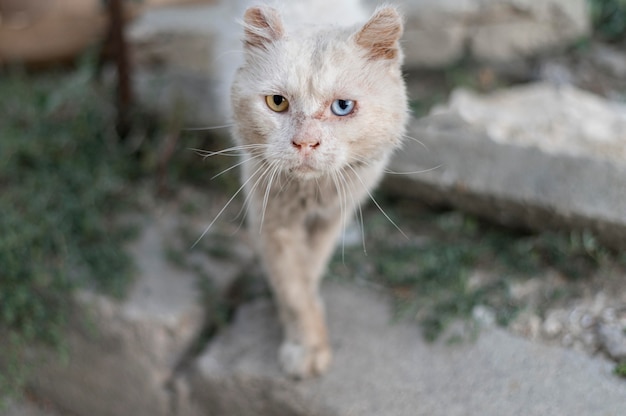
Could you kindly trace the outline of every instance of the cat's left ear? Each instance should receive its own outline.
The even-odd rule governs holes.
[[[249,47],[266,49],[270,44],[284,36],[284,29],[282,21],[277,10],[268,6],[259,6],[257,7],[251,7],[246,10],[244,16],[244,46]]]
[[[384,7],[378,9],[370,19],[354,36],[355,42],[367,51],[368,58],[372,60],[396,60],[400,59],[402,55],[400,50],[399,41],[403,33],[403,22],[401,17],[394,7]]]

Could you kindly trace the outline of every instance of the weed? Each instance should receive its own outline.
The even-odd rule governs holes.
[[[614,373],[618,376],[622,378],[626,378],[626,361],[623,361],[616,365],[616,366],[614,370]]]
[[[495,323],[506,326],[524,306],[523,300],[515,298],[511,292],[512,284],[529,278],[542,270],[555,269],[565,278],[573,281],[584,278],[606,262],[615,260],[615,256],[601,246],[590,233],[564,233],[548,232],[540,234],[521,232],[493,225],[456,211],[434,212],[405,203],[399,202],[388,212],[397,223],[401,224],[408,239],[403,237],[381,214],[370,209],[366,211],[368,257],[357,247],[342,249],[331,265],[331,276],[370,281],[388,288],[396,300],[396,314],[415,315],[427,339],[434,340],[454,321],[469,320],[477,306],[484,305],[494,312]],[[542,298],[540,302],[549,302],[565,294],[555,289]],[[481,270],[489,270],[488,276],[477,280]]]
[[[616,42],[626,39],[626,0],[588,0],[591,13],[591,18],[595,33],[602,38],[606,40]]]
[[[59,344],[62,331],[71,310],[71,291],[78,286],[87,286],[121,297],[130,279],[131,263],[121,245],[130,235],[130,229],[115,226],[115,218],[130,199],[123,176],[133,162],[121,149],[113,128],[113,113],[108,96],[91,83],[90,68],[82,68],[70,74],[44,74],[30,76],[18,71],[6,71],[0,79],[0,113],[3,117],[0,126],[0,258],[0,330],[3,334],[1,345],[6,362],[1,363],[11,371],[3,372],[0,388],[5,392],[19,383],[23,370],[11,355],[20,351],[24,345],[41,342]]]

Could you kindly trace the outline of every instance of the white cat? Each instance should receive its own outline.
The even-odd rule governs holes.
[[[403,28],[401,18],[394,7],[379,7],[368,21],[358,1],[316,0],[312,1],[293,0],[267,5],[248,7],[243,14],[243,61],[234,76],[230,96],[234,123],[233,138],[242,153],[242,185],[247,195],[250,232],[257,245],[277,305],[284,331],[284,341],[279,352],[279,360],[286,373],[299,378],[320,374],[328,368],[331,358],[322,302],[319,296],[319,284],[339,236],[361,202],[378,182],[392,153],[400,144],[408,117],[407,99],[401,69],[403,55],[399,43]]]

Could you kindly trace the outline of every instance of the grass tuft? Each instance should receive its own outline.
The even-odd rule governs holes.
[[[437,339],[450,323],[461,320],[469,321],[478,306],[485,306],[492,312],[495,323],[504,326],[511,322],[526,305],[524,299],[515,298],[511,287],[552,269],[566,282],[574,283],[591,275],[602,266],[612,261],[619,262],[617,256],[601,246],[591,233],[583,232],[547,232],[538,234],[513,230],[483,222],[469,215],[454,211],[436,212],[413,206],[410,202],[399,201],[387,212],[409,237],[405,239],[383,215],[371,208],[365,212],[367,257],[360,246],[340,248],[331,265],[330,275],[335,277],[362,280],[388,288],[395,298],[397,314],[415,316],[422,328],[424,336],[431,341]],[[566,295],[555,288],[542,293],[542,302],[548,303]],[[566,286],[574,292],[576,284]],[[535,305],[541,310],[542,305]]]
[[[19,351],[26,345],[40,342],[57,345],[61,342],[61,334],[71,311],[71,291],[78,287],[90,287],[120,297],[130,281],[131,261],[121,246],[130,234],[130,229],[115,226],[114,220],[130,199],[123,176],[133,162],[123,150],[114,131],[114,120],[110,97],[93,84],[89,66],[70,73],[28,75],[18,70],[5,70],[0,78],[0,210],[0,330],[5,370],[0,381],[0,392],[13,389],[22,379],[23,371],[19,363]]]
[[[613,42],[618,42],[626,39],[626,0],[588,0],[594,32],[602,39]]]

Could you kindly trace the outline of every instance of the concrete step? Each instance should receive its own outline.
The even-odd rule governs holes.
[[[423,119],[412,122],[408,134],[417,140],[407,140],[403,149],[393,161],[392,171],[419,173],[387,176],[386,189],[403,196],[413,196],[434,204],[447,204],[505,224],[529,226],[540,229],[550,228],[591,229],[608,244],[620,248],[626,245],[626,106],[608,101],[570,86],[561,87],[545,84],[532,84],[504,90],[483,97],[463,90],[455,93],[449,103]]]
[[[613,364],[573,351],[532,343],[496,328],[484,328],[476,340],[453,345],[442,343],[429,344],[423,339],[415,322],[394,322],[387,298],[368,289],[332,283],[323,289],[335,358],[330,372],[321,378],[295,382],[280,373],[276,357],[281,335],[274,308],[269,302],[260,301],[241,308],[233,325],[225,330],[207,349],[189,376],[191,396],[200,410],[210,414],[247,416],[282,415],[438,416],[473,415],[490,416],[513,415],[536,416],[594,415],[617,416],[626,408],[626,385],[611,373]]]

